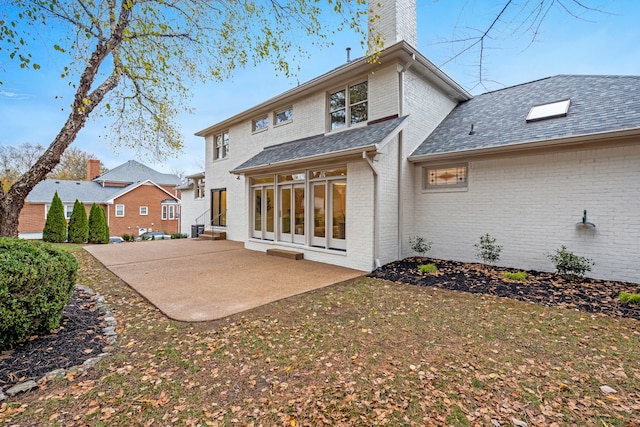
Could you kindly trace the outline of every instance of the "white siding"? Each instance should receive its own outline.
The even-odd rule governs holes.
[[[194,199],[194,189],[187,189],[185,190],[181,190],[181,207],[180,228],[180,232],[186,234],[191,238],[191,226],[195,224],[195,220],[209,208],[207,200],[203,198],[199,199]]]
[[[428,255],[437,258],[476,262],[474,245],[485,232],[491,234],[504,249],[499,264],[510,267],[553,272],[554,266],[547,257],[563,244],[575,254],[591,258],[596,262],[590,277],[636,282],[640,283],[640,192],[640,145],[636,145],[476,161],[469,162],[469,183],[467,192],[427,193],[421,190],[421,167],[415,167],[415,191],[416,197],[414,234],[422,235],[435,243]],[[575,227],[586,208],[589,221],[596,224],[596,228]]]

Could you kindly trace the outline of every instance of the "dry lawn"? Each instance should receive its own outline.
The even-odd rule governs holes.
[[[11,398],[0,406],[0,424],[15,426],[57,425],[62,426],[201,425],[206,426],[437,425],[468,426],[545,425],[631,426],[640,424],[640,322],[570,310],[546,307],[504,299],[361,278],[261,307],[217,322],[186,324],[169,320],[84,251],[75,252],[81,264],[80,282],[103,294],[119,322],[119,348],[86,373],[40,385],[41,389]],[[616,393],[603,393],[601,386],[612,387]]]

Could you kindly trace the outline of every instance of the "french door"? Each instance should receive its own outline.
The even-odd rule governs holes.
[[[275,220],[274,197],[274,186],[263,186],[255,187],[252,189],[252,193],[254,216],[252,237],[267,240],[274,240],[275,236]]]
[[[311,238],[311,245],[316,246],[337,249],[346,250],[346,181],[340,180],[333,181],[328,180],[326,181],[313,182],[311,187],[313,204],[313,230]]]
[[[305,184],[295,184],[279,185],[279,236],[278,241],[305,244]]]

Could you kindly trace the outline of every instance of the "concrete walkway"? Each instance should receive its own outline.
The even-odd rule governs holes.
[[[202,241],[191,239],[178,239],[166,241],[145,241],[141,242],[85,246],[87,250],[111,271],[137,291],[170,318],[181,321],[204,321],[218,319],[278,300],[360,276],[365,272],[304,260],[295,261],[245,249],[242,243],[229,241]]]

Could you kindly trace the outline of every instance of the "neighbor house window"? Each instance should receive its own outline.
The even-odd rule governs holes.
[[[287,109],[276,111],[274,114],[274,123],[277,127],[279,125],[288,123],[292,121],[293,117],[293,111],[292,107],[285,108]]]
[[[176,205],[172,204],[163,204],[162,207],[162,220],[172,220],[176,218]]]
[[[124,217],[125,215],[125,208],[124,204],[116,204],[115,207],[115,216],[118,217]]]
[[[222,159],[228,157],[229,153],[229,133],[227,132],[220,133],[222,134],[215,135],[214,140],[214,157],[213,155],[214,160]]]
[[[329,94],[329,111],[330,129],[332,130],[350,126],[359,123],[368,121],[368,84],[367,81],[355,84]]]
[[[466,188],[468,183],[468,168],[467,164],[459,164],[455,165],[428,167],[423,167],[423,189],[435,189],[458,188]]]
[[[140,206],[139,210],[139,214],[143,216],[148,215],[148,207],[146,206]]]
[[[73,211],[73,205],[63,205],[64,213],[66,220],[70,219]],[[47,216],[51,205],[47,204],[46,206],[45,204],[45,220]]]
[[[265,115],[256,119],[252,120],[252,132],[259,132],[267,129],[268,127],[268,117],[269,116]]]

